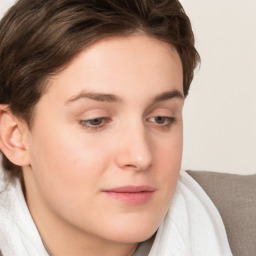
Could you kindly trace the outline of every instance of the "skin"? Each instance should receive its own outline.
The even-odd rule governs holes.
[[[174,193],[180,169],[182,153],[182,136],[183,78],[181,61],[176,50],[170,45],[143,34],[135,34],[130,36],[104,39],[86,48],[62,71],[51,78],[46,92],[36,106],[32,129],[30,131],[25,125],[20,131],[20,136],[27,162],[22,164],[26,190],[26,199],[31,214],[42,237],[54,256],[78,255],[132,255],[138,243],[151,237],[156,231],[167,211]],[[126,185],[148,185],[155,189],[150,199],[138,204],[128,203],[110,196],[102,191]],[[100,94],[109,94],[104,97]]]

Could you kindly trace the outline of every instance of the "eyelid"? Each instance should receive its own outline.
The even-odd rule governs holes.
[[[106,110],[105,108],[98,108],[94,106],[93,107],[83,108],[82,107],[78,113],[77,113],[76,117],[80,119],[88,119],[92,118],[92,119],[96,117],[101,117],[108,116],[110,114],[110,110]]]

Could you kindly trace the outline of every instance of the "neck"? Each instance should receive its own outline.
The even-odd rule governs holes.
[[[93,251],[92,249],[86,252],[86,250],[82,251],[81,255],[87,255],[89,252],[91,256],[92,255],[116,255],[121,256],[119,255],[128,256],[132,256],[136,249],[136,248],[137,247],[133,248],[129,251],[125,252],[123,250],[121,251],[116,250],[113,248],[111,248],[107,253],[105,249],[103,253],[103,250],[99,251],[100,250],[95,250]],[[54,254],[52,252],[46,244],[46,243],[42,238],[42,242],[49,256],[66,255],[71,255],[68,253],[73,253],[71,254],[77,253],[77,249],[76,251],[69,252],[65,251],[64,253],[59,251],[58,253],[55,249],[53,250],[56,251]]]

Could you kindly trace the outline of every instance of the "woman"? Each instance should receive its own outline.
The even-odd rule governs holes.
[[[231,255],[222,221],[217,211],[199,186],[184,172],[180,173],[182,150],[182,109],[199,57],[194,45],[194,38],[189,20],[179,2],[171,0],[158,1],[120,0],[93,1],[63,0],[19,0],[9,11],[1,22],[0,39],[0,83],[1,87],[0,130],[0,145],[3,156],[4,177],[1,186],[1,201],[0,246],[3,255],[54,255],[112,255]]]

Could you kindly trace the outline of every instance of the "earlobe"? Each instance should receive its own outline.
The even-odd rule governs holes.
[[[7,105],[0,105],[0,146],[1,150],[6,157],[14,164],[20,166],[25,166],[29,164],[29,160],[28,151],[24,142],[25,133],[24,124],[16,117],[12,114]]]

